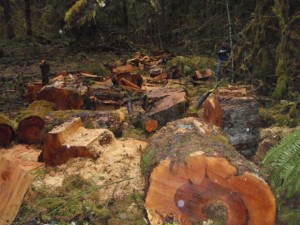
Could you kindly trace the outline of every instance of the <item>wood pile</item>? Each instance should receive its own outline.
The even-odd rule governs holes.
[[[270,188],[259,173],[259,169],[236,151],[218,128],[196,118],[186,118],[169,123],[152,136],[142,160],[142,165],[147,183],[145,207],[151,224],[163,224],[176,222],[180,224],[191,225],[211,219],[215,222],[222,221],[229,225],[245,224],[256,225],[274,225],[276,217],[276,204],[275,199]]]
[[[257,100],[254,98],[250,86],[237,86],[235,87],[221,88],[216,92],[212,98],[207,99],[204,105],[204,116],[206,120],[215,125],[221,127],[228,136],[233,146],[242,154],[247,157],[250,157],[254,155],[258,146],[259,138],[259,122],[258,105]]]

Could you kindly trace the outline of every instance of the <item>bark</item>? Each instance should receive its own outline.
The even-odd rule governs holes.
[[[238,87],[233,87],[225,89],[226,88],[221,89],[215,94],[213,98],[209,99],[205,102],[204,109],[204,118],[211,123],[217,126],[221,127],[228,136],[233,146],[242,154],[247,157],[250,157],[254,155],[257,149],[259,140],[259,130],[260,124],[258,110],[258,105],[256,99],[253,98],[251,92],[247,86],[242,86]]]
[[[31,175],[22,169],[20,167],[18,163],[14,161],[9,160],[3,157],[0,157],[0,185],[1,189],[0,196],[1,201],[0,204],[0,225],[4,225],[11,224],[17,214],[22,201],[25,194],[31,185],[32,179]]]
[[[142,160],[142,167],[147,181],[145,206],[147,211],[150,224],[163,224],[175,222],[182,224],[195,224],[210,219],[217,223],[222,221],[229,225],[244,224],[258,225],[263,224],[274,225],[276,217],[276,206],[275,199],[269,186],[263,180],[258,168],[246,159],[231,147],[227,139],[217,127],[211,126],[205,122],[195,118],[185,118],[168,124],[152,136]]]
[[[110,143],[114,137],[112,133],[105,129],[88,129],[84,128],[80,118],[73,118],[65,123],[52,129],[47,135],[45,143],[43,148],[42,157],[46,165],[54,166],[62,164],[73,158],[80,157],[87,157],[95,159],[99,157],[100,155],[101,146]]]
[[[9,120],[8,118],[1,114],[0,115],[0,146],[7,146],[10,144],[11,144],[15,137],[14,122]]]

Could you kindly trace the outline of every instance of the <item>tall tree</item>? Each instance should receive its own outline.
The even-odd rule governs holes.
[[[25,0],[25,13],[26,29],[27,31],[26,32],[28,36],[32,36],[32,29],[31,14],[31,7],[30,0]]]
[[[9,39],[13,39],[15,36],[13,22],[12,23],[11,8],[10,1],[8,0],[0,0],[0,5],[3,7],[4,11],[4,15],[6,26],[6,31],[8,40]]]

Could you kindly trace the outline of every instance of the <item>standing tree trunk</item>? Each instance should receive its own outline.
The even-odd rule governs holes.
[[[276,50],[276,54],[277,62],[276,69],[277,81],[275,89],[273,93],[272,92],[272,97],[275,99],[282,99],[287,92],[288,75],[287,71],[286,52],[288,31],[289,17],[288,13],[289,9],[289,0],[275,0],[274,2],[274,6],[273,10],[275,14],[279,21],[279,25],[281,33],[280,42],[277,47]]]
[[[6,26],[7,38],[9,39],[13,39],[15,37],[14,28],[11,15],[11,10],[10,1],[8,0],[0,0],[0,4],[4,9],[4,15]]]
[[[30,0],[25,0],[25,18],[26,22],[27,36],[31,37],[32,35],[32,29],[31,14]]]

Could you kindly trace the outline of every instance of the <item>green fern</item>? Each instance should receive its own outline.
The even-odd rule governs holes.
[[[278,196],[285,195],[289,198],[294,197],[300,195],[300,181],[299,177],[300,169],[300,130],[297,130],[286,138],[282,140],[280,144],[270,150],[267,154],[263,162],[264,168],[266,168],[269,173],[269,180],[271,184],[275,190]]]

